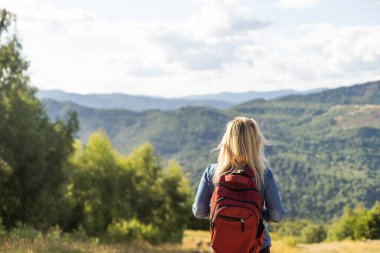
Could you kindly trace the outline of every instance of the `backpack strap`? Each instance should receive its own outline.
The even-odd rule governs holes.
[[[262,236],[263,238],[265,228],[264,221],[262,214],[262,210],[264,205],[264,181],[263,181],[259,188],[261,206],[260,213],[260,220],[258,229],[255,238],[261,241],[262,244]],[[253,181],[255,181],[255,178],[253,173],[252,170],[248,169],[248,167],[246,167],[245,170],[248,176],[250,176]]]

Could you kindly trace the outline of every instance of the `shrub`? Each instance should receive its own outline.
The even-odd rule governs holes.
[[[84,241],[89,241],[90,239],[90,238],[87,233],[81,225],[76,229],[72,231],[74,232],[71,233],[71,237],[75,239],[75,240]]]
[[[336,240],[351,239],[355,240],[368,239],[380,239],[380,203],[375,203],[371,210],[366,210],[362,208],[356,208],[353,212],[349,207],[345,207],[345,210],[342,216],[335,222],[330,225],[328,235],[328,240]]]
[[[61,228],[57,225],[55,226],[53,226],[49,228],[45,236],[46,239],[51,240],[56,240],[60,239],[62,232]]]
[[[301,238],[302,242],[307,243],[317,243],[323,241],[326,237],[326,232],[322,225],[314,224],[309,224],[301,230]]]
[[[22,223],[17,223],[15,227],[10,230],[9,233],[10,237],[15,238],[21,238],[25,239],[34,240],[42,237],[40,232],[33,228],[27,225],[21,224]]]
[[[122,220],[116,221],[112,223],[108,226],[108,233],[109,237],[113,240],[120,241],[129,241],[137,239],[138,240],[144,240],[148,241],[152,243],[157,243],[161,241],[160,234],[157,228],[150,224],[146,225],[141,223],[136,219],[132,219],[130,220]]]

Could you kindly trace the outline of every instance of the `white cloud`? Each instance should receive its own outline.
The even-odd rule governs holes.
[[[314,25],[303,26],[298,30],[305,32],[306,36],[295,44],[299,46],[304,50],[310,50],[325,59],[325,64],[332,69],[338,69],[342,71],[348,70],[353,71],[359,71],[364,69],[376,71],[380,71],[380,48],[377,46],[380,45],[380,26],[373,26],[369,27],[361,26],[349,26],[338,28],[328,24],[318,24]]]
[[[319,0],[279,0],[278,5],[279,6],[283,8],[295,9],[299,9],[308,8],[312,7],[316,5],[321,1]]]
[[[291,88],[301,89],[357,83],[380,77],[380,26],[347,26],[339,27],[325,23],[303,25],[295,30],[284,30],[276,24],[271,25],[266,21],[258,20],[254,14],[258,12],[251,6],[242,5],[237,1],[201,0],[202,6],[188,19],[181,22],[148,22],[125,19],[110,19],[88,9],[74,8],[61,8],[45,2],[29,0],[0,0],[0,6],[6,6],[18,14],[18,25],[26,55],[31,62],[31,71],[33,83],[44,89],[58,88],[70,91],[85,92],[105,92],[116,91],[129,93],[168,96],[179,96],[196,93],[206,93],[224,91],[265,90]],[[295,0],[282,7],[307,8],[318,2]]]
[[[167,55],[167,59],[171,62],[176,62],[185,68],[192,70],[222,70],[224,65],[238,60],[235,55],[238,48],[242,44],[251,42],[254,35],[257,31],[268,26],[270,24],[256,20],[252,15],[252,11],[248,8],[242,6],[227,8],[217,6],[205,5],[200,11],[196,13],[185,23],[178,26],[168,27],[168,30],[158,33],[153,36],[153,41],[162,48]]]

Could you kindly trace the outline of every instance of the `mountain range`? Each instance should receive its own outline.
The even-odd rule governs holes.
[[[237,104],[245,102],[254,99],[262,98],[263,99],[272,99],[293,94],[307,94],[325,90],[324,88],[315,89],[306,91],[286,90],[282,90],[266,92],[253,92],[231,93],[225,92],[223,93],[183,97],[181,98],[169,98],[146,96],[129,95],[120,93],[100,94],[84,94],[70,93],[59,90],[38,90],[36,94],[39,99],[51,99],[63,102],[72,102],[84,106],[94,108],[119,109],[125,109],[135,111],[141,111],[154,109],[167,110],[171,110],[189,106],[194,106],[203,107],[201,106],[211,107],[219,109],[225,109],[230,108]]]
[[[305,95],[290,95],[269,100],[256,99],[222,110],[210,107],[198,107],[190,106],[167,111],[158,110],[136,111],[120,109],[98,109],[86,107],[70,102],[62,102],[49,99],[42,99],[50,119],[62,118],[69,111],[77,111],[81,129],[77,135],[84,143],[91,133],[101,128],[105,131],[115,148],[121,153],[128,154],[136,147],[147,142],[151,143],[164,162],[173,158],[178,160],[196,188],[203,171],[209,163],[216,162],[217,152],[209,152],[217,146],[224,131],[225,124],[235,116],[240,115],[255,118],[264,134],[271,144],[266,146],[265,151],[270,162],[270,166],[275,176],[288,217],[308,218],[325,220],[340,215],[344,205],[355,205],[362,202],[367,208],[380,199],[380,80],[363,84],[333,89]]]
[[[312,89],[304,91],[300,91],[289,89],[263,92],[259,92],[253,91],[236,93],[230,92],[224,92],[215,94],[199,95],[188,96],[183,98],[187,100],[212,100],[223,101],[228,102],[234,104],[238,104],[252,100],[257,99],[263,99],[268,100],[286,96],[293,95],[311,94],[327,90],[326,88],[315,88],[317,89]]]

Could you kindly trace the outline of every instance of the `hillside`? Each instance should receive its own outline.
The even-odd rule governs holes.
[[[134,147],[147,141],[151,142],[159,154],[165,159],[174,158],[180,161],[184,169],[188,173],[195,186],[207,164],[216,160],[216,155],[212,156],[209,151],[216,146],[224,130],[225,122],[237,115],[243,115],[255,118],[259,123],[266,137],[273,144],[265,148],[278,183],[287,213],[290,217],[306,217],[316,219],[324,219],[340,215],[343,205],[363,202],[368,208],[380,197],[380,110],[379,99],[380,81],[336,89],[314,94],[291,96],[268,101],[254,100],[224,111],[208,108],[188,107],[170,111],[155,110],[142,112],[133,112],[124,110],[92,109],[68,103],[45,101],[45,105],[52,119],[69,110],[74,110],[78,112],[81,125],[79,135],[84,142],[90,133],[100,128],[104,129],[118,150],[123,153],[128,153]]]
[[[279,99],[279,101],[288,101],[299,102],[316,103],[339,104],[368,104],[366,103],[375,104],[380,104],[380,98],[378,95],[380,91],[380,81],[375,81],[364,84],[366,85],[358,84],[351,86],[338,88],[336,89],[323,91],[315,94],[310,94],[302,96],[297,95],[293,95],[285,97]]]

